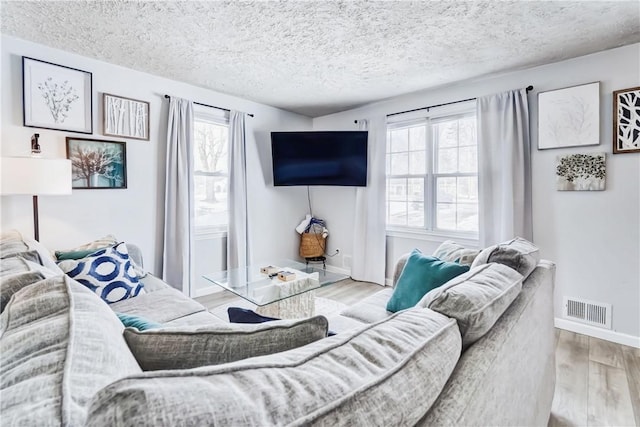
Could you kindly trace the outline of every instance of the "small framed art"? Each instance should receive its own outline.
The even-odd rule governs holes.
[[[90,134],[93,132],[92,119],[92,73],[27,57],[22,57],[23,85],[23,126]]]
[[[640,87],[634,87],[613,92],[613,116],[614,120],[613,137],[613,154],[640,152]]]
[[[599,145],[600,141],[599,128],[600,123],[599,92],[600,82],[595,82],[561,89],[538,93],[538,150],[579,146]]]
[[[116,136],[130,138],[134,139],[149,140],[149,112],[150,106],[149,102],[103,93],[103,134],[109,136]]]
[[[600,191],[605,190],[606,170],[606,153],[579,153],[575,154],[561,155],[556,157],[556,168],[557,190],[562,191]]]
[[[118,141],[109,141],[90,139],[67,137],[66,142],[67,157],[72,163],[72,189],[127,189],[126,150],[126,143]]]

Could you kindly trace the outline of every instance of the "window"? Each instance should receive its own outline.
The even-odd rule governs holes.
[[[387,135],[386,176],[387,183],[386,208],[387,228],[391,230],[421,230],[473,236],[478,234],[478,190],[476,120],[475,113],[468,111],[454,115],[424,117],[420,119],[389,124]]]
[[[228,122],[225,118],[202,113],[196,113],[194,121],[194,170],[195,226],[197,232],[205,232],[226,231],[228,223],[228,207],[227,202],[228,180]]]

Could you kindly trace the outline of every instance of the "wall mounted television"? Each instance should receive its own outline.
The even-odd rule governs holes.
[[[367,185],[367,153],[368,131],[308,131],[306,132],[271,132],[273,175],[275,186],[359,186],[363,187]]]

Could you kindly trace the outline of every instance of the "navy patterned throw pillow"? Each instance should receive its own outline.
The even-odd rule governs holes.
[[[84,258],[76,260],[65,260],[58,263],[59,267],[70,277],[87,287],[109,304],[121,301],[138,295],[145,292],[137,274],[130,260],[125,242],[99,250]]]

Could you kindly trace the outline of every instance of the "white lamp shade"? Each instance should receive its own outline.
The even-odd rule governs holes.
[[[64,195],[72,193],[72,165],[70,160],[64,159],[49,159],[26,157],[3,157],[1,160],[1,187],[0,194],[5,195],[18,194],[41,195]]]

